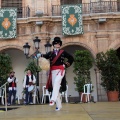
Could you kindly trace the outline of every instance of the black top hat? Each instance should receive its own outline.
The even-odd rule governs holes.
[[[11,71],[10,74],[12,73],[16,73],[13,71]]]
[[[52,43],[53,47],[55,44],[60,44],[60,47],[62,45],[62,41],[61,41],[60,37],[55,37],[53,42]]]

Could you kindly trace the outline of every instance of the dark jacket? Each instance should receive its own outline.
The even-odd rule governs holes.
[[[57,60],[53,65],[57,66],[65,64],[65,66],[67,67],[65,68],[70,67],[66,65],[65,62],[68,61],[66,62],[70,63],[70,65],[73,63],[74,59],[72,56],[73,55],[71,55],[65,51],[63,51],[63,52]],[[50,65],[52,65],[52,62],[55,57],[56,57],[56,53],[55,55],[54,51],[50,51],[50,52],[46,54],[42,54],[42,57],[46,57],[45,58],[50,60]]]
[[[63,51],[61,55],[59,57],[54,64],[52,64],[53,60],[56,56],[56,53],[55,55],[54,51],[50,52],[46,54],[43,54],[42,57],[46,57],[45,58],[50,60],[50,65],[52,66],[56,66],[63,65],[64,64],[67,69],[72,63],[73,63],[74,59],[72,56],[65,51]],[[66,77],[64,76],[61,82],[61,86],[60,91],[63,92],[61,91],[66,91]],[[52,83],[49,83],[48,91],[50,91],[51,93],[52,89]],[[65,63],[68,62],[70,65],[69,66]]]

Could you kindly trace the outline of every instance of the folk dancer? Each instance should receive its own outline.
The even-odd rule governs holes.
[[[50,69],[49,78],[46,85],[46,89],[50,90],[52,85],[53,91],[52,89],[52,94],[51,99],[49,105],[52,106],[56,103],[56,111],[59,111],[62,107],[60,96],[60,92],[61,82],[63,83],[66,84],[66,82],[63,82],[61,81],[66,80],[64,79],[63,79],[65,75],[65,68],[69,67],[73,62],[73,60],[74,60],[72,56],[65,51],[60,49],[61,45],[62,47],[62,42],[60,38],[61,37],[55,37],[53,43],[52,41],[53,48],[54,46],[53,51],[51,51],[46,54],[39,54],[38,58],[40,56],[50,60]],[[65,86],[66,88],[66,85],[62,85]]]

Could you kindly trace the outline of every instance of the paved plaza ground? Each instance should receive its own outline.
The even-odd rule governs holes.
[[[35,105],[20,105],[8,106],[8,111],[3,111],[4,106],[0,106],[0,120],[120,120],[120,102],[98,102],[94,103],[63,103],[63,108],[59,111],[55,111],[55,106],[52,107],[47,104],[41,105],[43,104]]]

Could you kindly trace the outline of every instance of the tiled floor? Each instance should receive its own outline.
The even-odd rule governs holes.
[[[14,106],[10,106],[8,107],[8,111],[6,112],[0,112],[0,120],[120,120],[120,102],[98,102],[96,103],[79,103],[75,104],[71,103],[63,103],[63,107],[61,110],[56,112],[55,110],[55,106],[51,107],[47,104],[43,105],[31,105],[23,106],[25,105]],[[0,108],[3,108],[5,106],[0,106]],[[11,110],[9,110],[11,108],[15,108]]]

